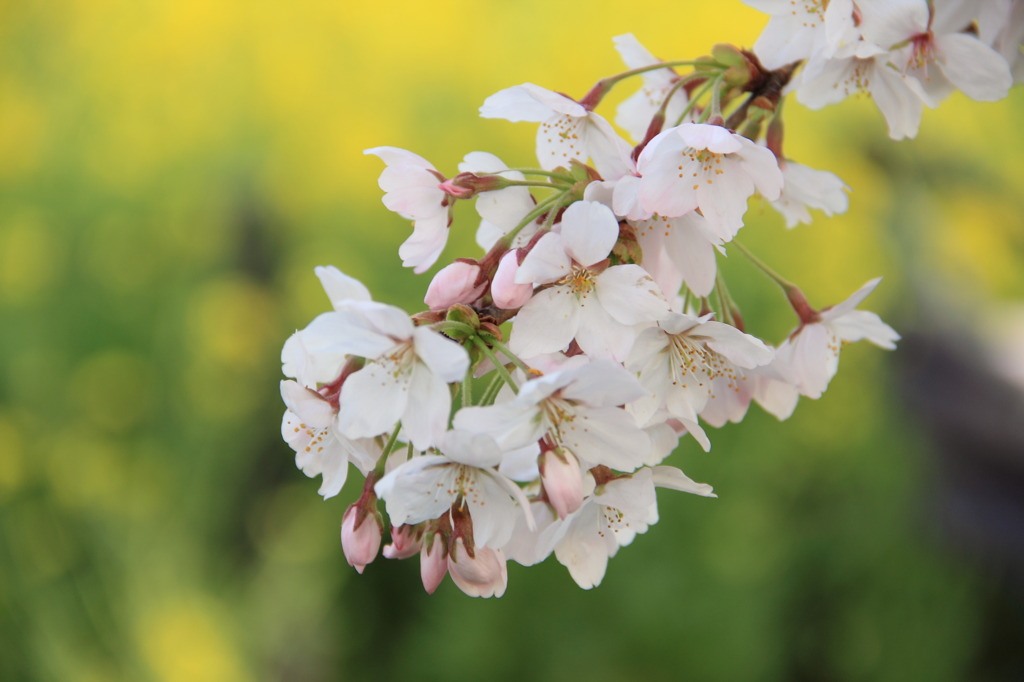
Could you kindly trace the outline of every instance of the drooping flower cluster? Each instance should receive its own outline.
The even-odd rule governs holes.
[[[710,56],[687,62],[659,62],[629,34],[615,40],[629,71],[604,79],[580,100],[528,83],[502,90],[483,102],[481,116],[537,123],[536,168],[511,167],[487,152],[470,152],[451,178],[412,152],[385,146],[367,150],[386,163],[380,181],[386,207],[413,221],[413,232],[399,250],[403,265],[424,273],[445,250],[456,201],[474,201],[480,220],[476,234],[483,256],[457,259],[436,272],[425,294],[426,310],[413,315],[373,299],[364,285],[330,266],[315,269],[332,307],[285,342],[282,433],[307,476],[322,476],[320,492],[326,499],[341,492],[351,463],[365,478],[361,497],[342,515],[341,538],[346,560],[360,572],[382,552],[387,559],[419,556],[423,586],[432,593],[446,575],[471,596],[501,596],[506,588],[508,559],[529,566],[553,554],[583,589],[600,584],[611,556],[658,520],[656,487],[713,497],[711,486],[695,482],[665,460],[687,436],[706,451],[712,446],[705,427],[741,421],[753,401],[782,420],[790,416],[800,396],[819,399],[836,372],[842,344],[863,339],[893,349],[899,336],[875,314],[857,308],[879,282],[873,279],[842,303],[816,311],[798,287],[781,277],[736,241],[750,197],[758,195],[780,211],[789,227],[810,220],[809,208],[833,214],[847,209],[846,187],[834,174],[804,167],[782,155],[781,99],[788,87],[812,105],[837,101],[855,85],[876,97],[895,137],[914,134],[921,103],[932,106],[954,85],[982,99],[1004,95],[1018,55],[1005,44],[1021,37],[1021,3],[998,3],[1011,27],[997,22],[992,7],[973,17],[966,2],[749,2],[773,15],[753,53],[719,44]],[[793,332],[774,346],[749,333],[716,262],[728,249],[746,257],[780,286],[799,320]],[[633,76],[643,80],[640,91],[621,105],[615,120],[630,142],[595,110],[609,89]]]

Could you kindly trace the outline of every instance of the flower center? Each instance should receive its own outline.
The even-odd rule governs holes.
[[[595,288],[595,276],[593,272],[587,268],[578,266],[574,266],[570,274],[560,280],[559,283],[568,287],[576,296],[585,298]]]

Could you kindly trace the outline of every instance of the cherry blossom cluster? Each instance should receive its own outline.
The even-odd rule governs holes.
[[[373,299],[365,285],[331,266],[315,269],[332,307],[286,341],[282,353],[283,434],[305,475],[323,477],[319,492],[327,499],[340,493],[352,464],[365,477],[361,495],[341,518],[341,541],[346,560],[360,572],[381,553],[388,558],[419,557],[423,586],[432,593],[447,575],[469,596],[501,596],[507,587],[507,560],[530,566],[553,554],[579,586],[588,589],[602,582],[609,558],[658,520],[657,487],[714,498],[711,488],[664,462],[684,438],[709,450],[707,427],[742,421],[752,401],[781,420],[792,414],[800,396],[819,399],[836,373],[843,344],[864,339],[891,350],[900,336],[875,314],[858,307],[880,281],[871,280],[843,302],[816,310],[801,291],[737,241],[750,198],[756,194],[781,213],[788,226],[811,221],[810,208],[830,214],[846,211],[848,189],[835,174],[802,166],[783,155],[782,101],[789,90],[812,107],[836,101],[858,88],[878,102],[894,137],[914,135],[922,105],[933,106],[955,86],[978,100],[1002,97],[1021,68],[1018,49],[1024,18],[1021,2],[747,0],[773,16],[752,52],[721,44],[699,60],[662,62],[628,34],[614,40],[628,70],[602,80],[579,100],[527,82],[501,91],[484,101],[481,116],[536,124],[536,166],[512,166],[488,152],[469,153],[450,177],[413,152],[386,146],[366,150],[385,162],[379,181],[386,207],[413,222],[412,232],[398,250],[404,265],[422,274],[437,263],[453,227],[455,202],[475,202],[479,258],[459,257],[436,272],[425,293],[425,310],[412,314]],[[773,345],[748,332],[716,260],[729,251],[741,254],[780,288],[796,316],[792,333]],[[614,126],[596,110],[609,90],[623,82],[639,82],[639,89],[618,107]]]

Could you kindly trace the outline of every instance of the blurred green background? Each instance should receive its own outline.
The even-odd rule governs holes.
[[[413,149],[450,174],[465,152],[487,149],[515,165],[532,164],[532,125],[480,120],[475,110],[489,93],[527,80],[580,97],[599,78],[621,70],[609,38],[629,31],[664,58],[694,58],[719,41],[751,45],[766,19],[738,2],[708,3],[397,2],[373,3],[176,0],[2,1],[0,13],[0,680],[363,680],[394,679],[995,680],[1019,669],[1020,598],[1009,594],[1004,554],[977,551],[942,520],[948,491],[930,438],[904,389],[901,353],[851,345],[826,399],[804,402],[783,425],[753,407],[745,423],[712,433],[712,454],[686,443],[673,461],[720,493],[716,501],[662,492],[660,523],[613,559],[601,587],[581,592],[554,559],[530,570],[510,564],[508,593],[501,600],[469,600],[447,581],[433,597],[422,593],[416,561],[373,563],[361,577],[345,563],[338,541],[339,518],[361,484],[354,475],[342,495],[324,503],[280,439],[279,351],[285,337],[328,306],[311,269],[330,263],[368,283],[376,298],[416,311],[428,280],[402,270],[395,250],[410,228],[380,205],[379,161],[360,152],[378,144]],[[744,240],[822,306],[837,302],[875,275],[887,277],[868,303],[901,332],[932,328],[930,313],[958,334],[981,333],[1023,295],[1024,99],[1018,90],[1000,104],[978,104],[957,96],[926,116],[918,140],[892,143],[870,102],[859,98],[817,113],[789,105],[789,157],[839,174],[852,188],[850,213],[787,232],[780,218],[755,201]],[[777,342],[793,322],[784,301],[756,271],[734,258],[724,265],[751,329]],[[446,256],[474,255],[470,210]]]

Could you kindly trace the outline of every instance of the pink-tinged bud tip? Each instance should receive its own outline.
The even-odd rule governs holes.
[[[381,522],[375,514],[360,515],[358,506],[354,504],[347,509],[342,521],[341,532],[341,543],[347,562],[361,574],[367,564],[371,563],[376,557],[380,548],[383,530]],[[362,516],[361,523],[358,519]]]
[[[428,288],[424,300],[425,304],[432,310],[444,310],[456,304],[470,304],[483,294],[487,286],[486,281],[476,284],[481,272],[478,264],[461,261],[455,261],[436,273]]]
[[[495,305],[502,309],[511,310],[519,308],[532,298],[533,288],[532,284],[520,284],[515,282],[515,277],[520,265],[515,249],[506,253],[500,260],[491,284],[491,293]]]
[[[562,520],[579,508],[584,500],[583,479],[578,460],[573,454],[563,451],[547,451],[542,454],[539,464],[543,485],[549,502]]]
[[[485,598],[503,596],[507,586],[507,567],[503,552],[486,547],[477,546],[474,551],[475,556],[471,557],[465,547],[462,537],[455,539],[453,556],[448,560],[448,570],[454,582],[468,596]]]
[[[420,568],[421,578],[424,588],[429,595],[434,593],[448,571],[447,550],[443,539],[437,534],[425,536],[420,554]]]

